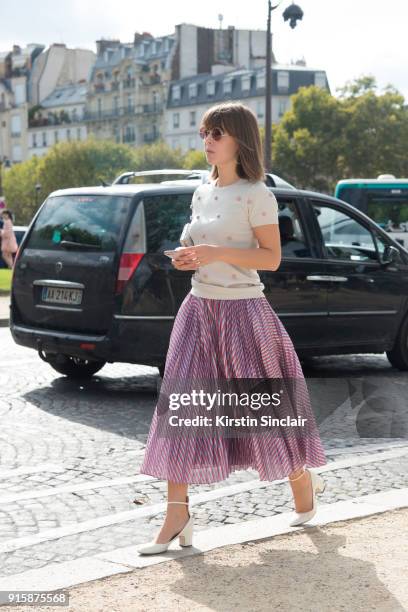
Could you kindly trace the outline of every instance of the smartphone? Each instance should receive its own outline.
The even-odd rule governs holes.
[[[167,250],[163,251],[163,253],[170,258],[174,258],[177,254],[180,251],[178,250]]]

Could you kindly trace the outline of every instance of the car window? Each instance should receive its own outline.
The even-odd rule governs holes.
[[[298,209],[294,199],[290,198],[284,198],[277,196],[279,212],[278,213],[279,228],[281,241],[281,247],[282,257],[296,257],[303,258],[312,256],[309,246],[303,232],[303,228],[298,213]]]
[[[102,195],[67,195],[49,197],[42,207],[32,229],[27,248],[33,248],[49,250],[73,249],[86,247],[106,251],[115,251],[122,232],[123,227],[128,214],[131,198],[122,196]]]
[[[347,213],[320,201],[310,200],[321,232],[323,244],[328,258],[350,261],[378,261],[378,257],[372,232],[362,223]]]
[[[180,246],[180,237],[184,224],[189,222],[191,211],[190,206],[192,199],[192,194],[170,194],[164,193],[160,195],[144,196],[143,200],[147,237],[147,246],[148,252],[162,253],[164,249],[173,249]]]

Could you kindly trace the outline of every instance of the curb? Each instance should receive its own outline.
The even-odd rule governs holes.
[[[337,522],[369,516],[408,507],[408,488],[404,488],[362,496],[350,500],[320,505],[317,517],[304,526],[291,527],[287,525],[294,514],[290,511],[276,516],[253,520],[243,524],[233,524],[201,531],[195,534],[193,547],[170,549],[163,554],[140,556],[135,545],[105,552],[92,556],[59,563],[52,563],[40,568],[0,578],[0,591],[17,590],[39,590],[44,591],[68,588],[110,576],[129,573],[141,568],[190,556],[196,555],[225,546],[257,541],[279,535],[319,527]]]

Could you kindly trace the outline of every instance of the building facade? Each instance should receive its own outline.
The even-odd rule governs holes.
[[[260,126],[265,126],[265,93],[266,67],[249,70],[243,69],[199,75],[172,82],[169,87],[166,109],[164,140],[173,148],[180,148],[183,153],[189,150],[203,150],[203,143],[198,134],[201,118],[207,109],[214,104],[229,100],[240,101],[250,107],[257,117]],[[271,114],[273,123],[278,123],[283,115],[290,106],[290,96],[297,92],[300,87],[314,85],[330,90],[325,71],[311,69],[303,64],[283,65],[272,63],[272,89]]]

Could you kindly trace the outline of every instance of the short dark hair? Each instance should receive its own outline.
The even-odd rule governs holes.
[[[10,220],[11,218],[12,222],[14,219],[13,214],[10,209],[5,208],[0,210],[0,215],[5,214],[7,214]]]
[[[201,126],[205,129],[211,129],[215,127],[220,127],[235,139],[238,145],[237,167],[236,169],[237,173],[240,177],[251,181],[266,180],[263,159],[262,145],[259,127],[256,115],[251,108],[240,102],[230,102],[226,101],[212,106],[205,112],[201,120]],[[218,178],[218,169],[216,165],[213,165],[210,175],[212,179]]]

